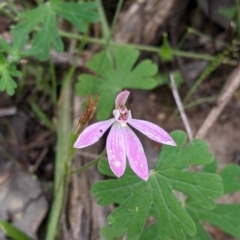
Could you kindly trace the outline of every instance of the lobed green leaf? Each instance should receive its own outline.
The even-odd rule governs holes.
[[[211,240],[212,239],[207,232],[206,232],[201,224],[202,221],[207,222],[221,229],[231,235],[235,237],[240,238],[240,204],[217,204],[215,209],[210,210],[210,211],[203,208],[197,203],[196,199],[191,198],[187,200],[185,207],[187,211],[194,221],[197,228],[196,234],[193,239]],[[232,193],[240,190],[240,169],[238,165],[233,164],[229,164],[218,174],[222,177],[222,181],[224,189],[224,194]],[[209,172],[213,173],[217,170],[217,163],[215,159],[211,164],[207,165],[203,169],[204,172]],[[192,239],[187,237],[187,240]]]
[[[224,194],[234,193],[235,192],[240,190],[240,168],[238,165],[234,164],[229,164],[220,172],[220,176],[221,176],[223,180]]]
[[[40,5],[36,8],[30,11],[24,12],[19,15],[20,23],[15,26],[12,31],[14,38],[21,36],[29,36],[30,32],[36,31],[32,41],[32,47],[24,53],[27,55],[31,55],[35,56],[40,60],[45,60],[49,58],[50,51],[50,47],[53,46],[56,51],[63,51],[64,46],[62,40],[59,35],[58,31],[57,20],[57,15],[58,15],[68,20],[82,32],[86,32],[88,24],[94,22],[98,21],[99,16],[96,10],[98,4],[94,3],[73,3],[53,1]],[[25,40],[24,41],[26,44],[27,39],[23,37],[20,38]]]
[[[93,185],[92,189],[92,193],[100,205],[107,205],[112,203],[116,203],[120,205],[108,216],[108,223],[111,224],[111,229],[118,238],[127,233],[127,239],[165,239],[163,240],[172,239],[180,240],[185,239],[185,234],[192,236],[196,233],[196,226],[182,204],[174,193],[174,190],[180,191],[196,201],[203,209],[212,209],[215,205],[213,198],[217,198],[221,196],[222,192],[221,177],[213,173],[193,172],[186,170],[191,164],[196,165],[204,165],[212,161],[213,157],[208,152],[208,147],[204,141],[200,140],[196,140],[186,145],[186,134],[180,131],[176,131],[171,134],[178,146],[177,147],[163,146],[162,151],[157,161],[155,168],[151,172],[147,183],[141,180],[127,167],[125,174],[119,179],[112,179],[98,182]],[[99,170],[103,173],[109,176],[113,176],[106,160],[99,162]],[[153,216],[155,223],[145,230],[146,221]],[[149,229],[156,229],[155,238],[143,238],[143,236],[154,236]]]
[[[96,10],[98,6],[96,2],[95,2],[77,3],[79,4],[68,2],[58,2],[52,5],[52,9],[60,16],[61,16],[66,19],[70,22],[81,32],[86,32],[88,28],[88,23],[93,23],[99,21],[99,16]]]
[[[136,65],[137,60],[139,56],[139,52],[129,47],[124,47],[111,47],[109,51],[103,51],[94,55],[90,61],[87,64],[90,70],[94,72],[94,76],[87,74],[83,74],[79,76],[79,80],[76,86],[77,91],[80,95],[85,96],[89,94],[102,94],[98,105],[97,119],[106,119],[110,114],[114,103],[115,97],[118,92],[126,88],[131,89],[131,88],[144,89],[151,89],[157,86],[157,82],[154,76],[157,72],[157,66],[149,60],[145,60]]]
[[[4,55],[0,53],[0,91],[6,91],[8,95],[13,95],[17,86],[16,82],[14,81],[13,77],[17,77],[21,76],[21,72],[18,71],[15,66],[12,66],[8,64],[3,56]]]
[[[188,204],[186,208],[188,212],[191,216],[195,215],[196,217],[195,221],[205,221],[223,230],[231,235],[235,237],[240,238],[240,204],[217,204],[216,208],[211,211],[206,211],[206,209],[203,209],[193,203],[189,204]],[[199,237],[198,233],[195,235]]]

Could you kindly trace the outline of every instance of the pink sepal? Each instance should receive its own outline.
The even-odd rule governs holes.
[[[126,156],[124,142],[123,134],[121,125],[117,122],[115,122],[112,127],[108,136],[106,146],[109,165],[112,171],[118,178],[122,176],[125,170],[126,166]]]
[[[126,154],[128,158],[129,162],[129,164],[132,169],[136,174],[138,176],[142,179],[146,181],[147,181],[148,177],[148,166],[147,161],[142,145],[140,141],[134,132],[127,126],[126,126],[122,128],[126,151]]]
[[[147,121],[134,119],[129,119],[128,122],[131,126],[135,128],[142,133],[151,139],[157,142],[168,145],[176,146],[176,143],[168,133],[157,125],[153,123]]]
[[[113,118],[108,120],[99,122],[91,125],[84,129],[82,133],[80,134],[78,138],[74,144],[74,148],[81,148],[86,147],[93,144],[99,140],[106,131],[113,123],[116,120]]]

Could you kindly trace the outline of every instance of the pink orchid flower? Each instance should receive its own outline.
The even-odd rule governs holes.
[[[129,91],[125,90],[118,94],[115,101],[115,108],[113,111],[114,118],[96,123],[89,126],[80,134],[74,145],[75,148],[82,148],[93,144],[98,141],[111,125],[112,125],[111,129],[107,138],[106,148],[109,164],[112,171],[118,178],[122,176],[126,167],[126,157],[128,158],[129,164],[133,171],[142,179],[146,181],[149,175],[147,160],[141,143],[137,136],[127,124],[128,124],[141,132],[154,141],[164,144],[175,146],[177,145],[168,133],[157,125],[147,121],[141,120],[133,119],[131,115],[131,111],[124,107],[130,93]]]

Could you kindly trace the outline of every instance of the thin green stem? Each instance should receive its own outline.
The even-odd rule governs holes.
[[[113,21],[111,26],[110,33],[105,46],[105,49],[107,49],[107,46],[108,48],[110,42],[112,38],[113,31],[116,24],[117,19],[119,14],[124,0],[119,0],[119,3],[118,1],[116,12],[115,12]]]
[[[102,68],[102,63],[105,55],[108,54],[110,55],[108,56],[112,56],[109,54],[111,53],[107,51],[111,41],[114,28],[121,8],[124,0],[119,0],[117,6],[116,12],[115,12],[113,21],[111,27],[109,35],[107,38],[105,43],[104,44],[104,55],[103,53],[101,61],[98,67],[98,71],[100,71],[101,66]]]
[[[51,58],[50,61],[50,73],[52,86],[51,87],[51,99],[54,104],[56,103],[57,99],[57,85],[56,76],[55,67],[53,62]]]
[[[73,129],[70,133],[70,134],[67,141],[67,146],[65,159],[63,164],[64,164],[63,184],[63,194],[61,208],[59,217],[61,217],[65,209],[68,195],[69,178],[72,160],[73,156],[75,155],[76,149],[73,148],[73,145],[76,139],[77,135],[78,134],[74,134]],[[83,50],[85,46],[86,42],[86,38],[88,33],[88,31],[87,31],[84,38],[83,39],[80,43],[79,49],[78,53],[75,58],[72,65],[67,74],[66,81],[70,85],[74,74],[76,70],[77,66],[77,62],[79,58],[79,56]]]
[[[203,54],[187,51],[176,50],[172,49],[172,51],[173,55],[188,58],[200,59],[205,60],[211,61],[215,58],[212,56],[207,54]],[[113,41],[110,41],[109,44],[111,46],[119,46],[132,47],[138,50],[150,52],[159,53],[159,48],[157,47],[144,45],[132,44],[125,44],[117,43]],[[83,37],[83,36],[75,34],[62,31],[59,31],[60,35],[63,37],[81,40]],[[102,45],[106,44],[106,41],[104,39],[100,39],[89,37],[87,37],[86,40],[87,42],[97,44]],[[226,59],[222,62],[225,64],[232,65],[237,65],[237,61],[232,60],[228,59]]]
[[[189,35],[189,32],[187,31],[185,31],[184,35],[183,35],[177,44],[177,49],[180,49],[183,45],[187,39]]]
[[[70,175],[81,172],[86,169],[96,164],[102,159],[104,158],[106,154],[106,150],[104,149],[102,152],[97,158],[90,162],[80,167],[69,172]]]
[[[17,91],[17,99],[19,99],[19,95],[22,95],[22,91],[24,87],[25,86],[26,86],[27,75],[28,71],[28,66],[24,66],[20,69],[22,70],[22,74],[21,81],[20,80],[19,85]]]
[[[236,1],[237,9],[237,29],[238,27],[237,31],[238,29],[238,38],[240,35],[240,0],[238,0]]]
[[[9,6],[14,13],[18,16],[19,14],[19,12],[17,8],[14,3],[14,0],[9,0],[11,1],[8,1]]]
[[[63,81],[63,85],[61,89],[61,93],[59,109],[58,119],[59,121],[58,125],[57,138],[57,152],[55,172],[55,187],[53,203],[51,209],[47,231],[46,240],[54,240],[56,237],[58,232],[61,214],[62,214],[65,208],[66,203],[68,194],[69,174],[71,166],[71,162],[72,158],[75,153],[75,149],[73,149],[73,144],[70,144],[69,141],[68,134],[71,133],[71,115],[70,110],[71,112],[72,81],[75,71],[77,67],[77,63],[79,56],[81,52],[84,47],[86,41],[84,41],[80,46],[79,52],[75,58],[71,67],[65,75]]]
[[[209,97],[205,97],[189,102],[191,103],[185,103],[183,106],[185,111],[186,108],[187,109],[191,108],[195,106],[210,102],[211,102],[217,99],[217,96],[211,96]],[[177,110],[179,109],[175,109],[171,116],[170,115],[170,119],[174,119],[179,111]]]
[[[189,91],[186,95],[183,101],[183,103],[186,103],[194,93],[201,84],[207,77],[208,76],[219,67],[222,63],[234,49],[235,47],[235,45],[231,45],[231,47],[226,49],[221,53],[215,56],[214,57],[213,61],[210,63],[200,75],[199,77],[192,86]]]
[[[212,41],[212,37],[209,36],[191,27],[190,27],[186,30],[189,32],[187,33],[194,34],[199,37],[200,37],[209,41]],[[227,43],[223,41],[217,40],[216,39],[216,43],[220,44],[221,45],[226,47],[230,47],[230,44]]]
[[[15,21],[15,17],[10,13],[2,8],[0,10],[1,14],[2,13],[11,20],[14,21]]]
[[[191,103],[185,105],[184,108],[184,109],[188,109],[195,106],[203,104],[209,102],[211,102],[217,99],[218,96],[212,96],[208,97],[204,97],[191,102]]]
[[[101,33],[103,37],[103,38],[107,40],[107,38],[111,35],[110,30],[111,32],[110,27],[107,21],[106,14],[105,14],[102,2],[102,0],[97,0],[99,6],[98,11],[100,16],[101,26]]]
[[[63,85],[61,89],[61,96],[59,102],[58,117],[57,140],[56,150],[55,173],[54,190],[53,197],[53,201],[50,212],[48,225],[47,226],[47,231],[45,239],[48,240],[53,240],[57,238],[59,227],[59,222],[62,210],[62,206],[64,199],[65,195],[64,191],[65,161],[66,156],[67,136],[71,129],[71,102],[72,92],[71,79],[66,78],[70,75],[65,74],[63,81]]]
[[[7,159],[13,161],[17,161],[10,155],[12,154],[9,154],[0,144],[0,151],[1,155],[2,155],[7,158]]]

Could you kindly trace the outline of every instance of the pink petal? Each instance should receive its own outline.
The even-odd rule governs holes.
[[[109,164],[112,171],[117,177],[121,177],[123,174],[125,170],[126,166],[126,156],[124,142],[123,134],[121,125],[117,122],[116,121],[113,125],[107,138],[107,142],[106,146]]]
[[[125,106],[125,104],[127,100],[130,93],[129,91],[125,90],[121,92],[117,95],[117,96],[115,100],[115,108],[120,108],[121,106]]]
[[[168,133],[157,125],[153,123],[147,121],[134,119],[129,119],[128,123],[139,131],[144,134],[151,139],[157,142],[168,145],[176,146],[176,143]]]
[[[115,120],[114,118],[108,120],[99,122],[91,125],[84,129],[82,133],[80,134],[78,138],[74,144],[74,148],[82,148],[93,144],[99,140],[106,131],[112,124]]]
[[[142,179],[146,181],[148,178],[148,166],[147,161],[142,145],[140,141],[134,132],[127,126],[123,127],[122,128],[123,134],[125,142],[126,154],[128,158],[130,166],[135,173]]]

